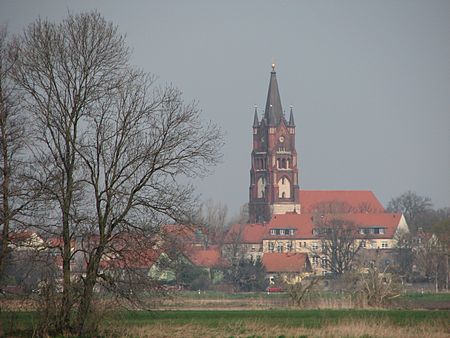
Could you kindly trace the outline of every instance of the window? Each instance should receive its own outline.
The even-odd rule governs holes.
[[[383,228],[378,229],[380,230],[379,233],[381,234],[385,234],[385,229]]]
[[[293,236],[294,234],[294,229],[290,229],[289,231],[289,235]]]
[[[274,243],[273,242],[269,242],[269,251],[272,252],[274,251]]]
[[[361,247],[366,248],[366,241],[361,241]]]
[[[277,247],[277,251],[278,253],[282,253],[283,251],[283,247],[282,243],[278,243]]]
[[[292,241],[289,241],[287,244],[287,251],[292,251],[293,249],[293,245]]]
[[[280,235],[285,235],[285,230],[284,229],[280,229],[280,231],[279,229]]]
[[[381,247],[384,248],[388,248],[388,244],[387,241],[382,241]]]
[[[326,258],[322,258],[321,261],[321,268],[326,269],[328,268],[328,262]]]
[[[313,256],[313,263],[314,265],[318,265],[320,260],[319,256]]]
[[[306,242],[303,242],[303,247],[306,247]]]
[[[315,242],[312,243],[312,248],[313,250],[317,250],[318,248],[318,244]]]
[[[276,234],[276,230],[275,229],[271,229],[270,231],[270,235],[275,235]]]
[[[251,251],[255,251],[256,249],[254,245],[252,245]]]

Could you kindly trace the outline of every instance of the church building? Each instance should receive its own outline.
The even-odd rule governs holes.
[[[281,214],[293,212],[300,213],[298,171],[297,164],[297,154],[295,146],[295,126],[292,108],[290,108],[289,119],[286,119],[281,103],[274,63],[272,69],[264,114],[260,121],[255,107],[253,127],[253,149],[251,155],[249,214],[250,222],[260,222],[269,221],[273,214]]]
[[[269,222],[274,215],[283,214],[311,214],[315,212],[330,213],[338,211],[348,213],[377,213],[384,212],[384,208],[372,192],[365,190],[301,190],[299,181],[298,157],[295,144],[295,137],[296,133],[293,110],[290,106],[289,119],[285,116],[282,106],[274,63],[272,65],[264,114],[260,119],[255,107],[253,126],[253,148],[251,154],[250,185],[249,190],[249,223]]]

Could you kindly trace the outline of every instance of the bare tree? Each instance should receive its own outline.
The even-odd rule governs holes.
[[[313,276],[304,279],[298,283],[290,284],[285,283],[284,287],[287,291],[288,295],[294,304],[299,307],[302,307],[307,297],[316,287],[320,280],[318,276]]]
[[[246,202],[240,209],[239,215],[235,216],[231,222],[228,230],[225,236],[224,245],[222,249],[222,253],[225,258],[231,263],[239,261],[240,259],[244,257],[247,250],[246,245],[243,241],[244,232],[247,225],[248,219],[248,205]]]
[[[96,13],[89,14],[69,15],[60,25],[39,19],[28,27],[19,41],[18,48],[19,57],[14,70],[15,81],[28,93],[24,98],[25,106],[33,118],[35,142],[34,152],[37,170],[34,179],[46,192],[46,210],[59,210],[46,216],[49,229],[54,230],[54,235],[62,237],[63,283],[63,290],[60,327],[62,331],[69,329],[69,316],[73,303],[71,297],[71,261],[73,257],[72,241],[76,236],[75,230],[80,223],[79,218],[80,209],[76,202],[80,197],[82,179],[76,147],[82,132],[83,118],[98,108],[100,101],[106,97],[112,83],[116,82],[128,59],[128,51],[124,44],[124,38],[117,34],[117,28],[107,23]],[[53,224],[49,223],[52,218]]]
[[[228,210],[227,206],[221,203],[214,202],[214,201],[210,199],[205,202],[201,204],[200,208],[196,216],[194,222],[196,225],[201,226],[204,233],[203,240],[203,244],[206,248],[211,244],[216,244],[222,246],[224,241],[225,233],[226,219]]]
[[[415,234],[418,228],[425,225],[428,214],[431,210],[432,204],[431,199],[427,197],[421,196],[412,191],[408,191],[395,198],[391,199],[388,203],[387,207],[387,211],[392,212],[400,212],[404,214],[410,228],[413,234]],[[433,224],[429,224],[430,226]]]
[[[63,281],[60,332],[71,329],[70,314],[74,304],[77,310],[75,330],[80,334],[86,333],[86,323],[92,308],[94,288],[99,278],[107,278],[101,272],[101,262],[106,255],[119,254],[114,244],[117,236],[128,233],[134,236],[140,233],[155,233],[161,223],[170,219],[181,220],[195,205],[191,186],[181,187],[176,180],[181,176],[203,176],[220,157],[218,150],[222,142],[221,134],[215,124],[202,124],[196,104],[184,104],[179,90],[170,86],[156,86],[153,78],[129,67],[129,51],[116,27],[94,12],[69,16],[59,24],[39,20],[30,25],[19,42],[19,61],[14,73],[15,79],[26,92],[25,103],[36,125],[34,154],[38,164],[34,178],[46,191],[46,210],[57,210],[45,214],[47,230],[62,238]],[[80,250],[84,255],[87,266],[86,274],[83,278],[80,297],[72,297],[71,262]],[[73,240],[81,236],[90,244],[73,248]]]
[[[396,243],[394,248],[394,252],[396,263],[397,273],[401,278],[403,283],[403,279],[408,279],[412,272],[413,262],[414,256],[412,240],[410,233],[399,232],[396,236]]]
[[[129,71],[123,75],[110,92],[111,97],[104,105],[89,116],[90,121],[78,149],[84,167],[87,172],[87,197],[96,208],[92,212],[96,232],[99,236],[98,245],[88,253],[87,274],[84,280],[85,286],[78,313],[78,325],[83,325],[87,313],[89,313],[93,289],[98,275],[100,261],[109,248],[109,244],[117,233],[155,232],[160,224],[170,219],[183,222],[194,208],[193,202],[192,187],[181,187],[174,179],[185,174],[189,176],[202,175],[217,161],[218,149],[220,145],[220,131],[213,125],[202,126],[196,106],[192,104],[184,105],[179,91],[169,86],[159,88],[151,95],[150,89],[153,83],[150,78],[139,72]]]
[[[447,286],[448,274],[448,252],[445,245],[439,239],[436,235],[432,235],[428,240],[426,240],[415,248],[415,262],[419,272],[429,279],[428,280],[433,282],[435,288],[435,292],[438,292],[440,288],[444,288]]]
[[[340,218],[336,215],[323,216],[318,222],[317,220],[318,227],[314,230],[316,234],[321,240],[321,246],[319,254],[322,260],[322,266],[326,269],[330,270],[333,274],[341,275],[345,272],[352,270],[355,259],[361,248],[361,242],[358,238],[358,227],[351,221]]]
[[[448,212],[450,211],[445,209],[443,210],[441,209],[443,214],[447,211],[447,217],[433,225],[433,231],[439,242],[440,246],[440,250],[442,254],[444,262],[443,266],[445,278],[445,288],[448,292],[449,288],[449,284],[450,274],[449,267],[450,245],[450,218]]]
[[[23,217],[31,201],[26,181],[23,176],[27,167],[26,158],[26,150],[25,117],[20,107],[22,97],[22,93],[12,79],[12,70],[17,60],[17,56],[14,46],[7,38],[7,31],[6,27],[0,27],[0,155],[0,176],[1,188],[0,223],[2,227],[0,249],[0,281],[3,274],[5,264],[5,260],[8,254],[10,243],[10,234],[14,225],[17,231],[23,221]]]
[[[388,300],[399,296],[401,292],[401,287],[398,281],[398,275],[388,272],[390,267],[388,264],[383,270],[379,270],[376,265],[369,267],[368,271],[360,273],[357,282],[357,289],[365,298],[369,306],[383,306]]]

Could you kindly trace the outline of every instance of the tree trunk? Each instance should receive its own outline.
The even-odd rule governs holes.
[[[9,247],[9,233],[10,219],[9,196],[9,170],[8,153],[7,142],[5,132],[5,128],[4,123],[1,124],[2,142],[3,171],[2,184],[2,190],[3,208],[1,217],[3,225],[2,234],[2,243],[0,255],[0,277],[4,276],[3,275],[3,271],[5,264],[5,260],[7,256]],[[4,119],[4,112],[0,112],[2,114],[1,118]]]
[[[63,244],[63,292],[61,314],[61,328],[64,332],[70,329],[70,315],[72,304],[71,275],[72,248],[71,243],[70,220],[70,214],[73,201],[73,194],[74,188],[73,179],[74,165],[73,152],[71,153],[71,146],[68,140],[66,142],[66,158],[68,162],[66,165],[67,171],[65,174],[66,178],[66,182],[63,200],[62,220],[63,226],[62,230]],[[70,135],[69,131],[67,134]]]
[[[449,284],[449,256],[447,251],[447,254],[445,256],[445,275],[446,273],[445,286],[446,291],[448,294],[449,288],[448,290]]]
[[[68,213],[63,214],[63,253],[62,251],[63,259],[63,292],[62,296],[61,319],[61,327],[62,331],[67,331],[70,327],[71,296],[71,271],[70,267],[71,259],[71,252],[70,233],[69,224]]]
[[[440,265],[436,264],[435,275],[435,292],[438,293],[438,266]]]
[[[94,287],[96,283],[98,272],[99,265],[104,251],[104,246],[100,245],[97,249],[94,255],[88,264],[86,277],[84,280],[84,288],[80,304],[77,315],[77,333],[81,336],[87,334],[87,329],[86,324],[88,319],[90,315],[93,298],[94,291]]]

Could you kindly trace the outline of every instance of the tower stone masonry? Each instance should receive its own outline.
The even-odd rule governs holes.
[[[250,183],[249,194],[249,219],[250,223],[259,222],[268,222],[274,214],[300,213],[298,172],[297,161],[297,153],[295,147],[295,126],[292,106],[290,110],[289,120],[286,119],[282,108],[274,63],[270,75],[269,87],[264,114],[260,121],[255,107],[253,126],[253,147],[251,155]]]

